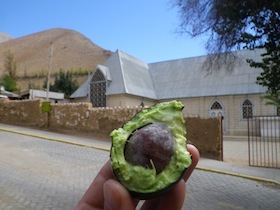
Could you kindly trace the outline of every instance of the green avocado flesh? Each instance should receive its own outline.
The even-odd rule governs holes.
[[[153,193],[164,189],[176,182],[182,177],[182,173],[191,165],[191,157],[186,148],[186,125],[182,114],[182,110],[184,107],[182,103],[174,100],[174,101],[159,103],[147,109],[145,109],[138,113],[128,122],[121,128],[112,131],[110,135],[112,139],[111,158],[111,165],[115,175],[124,186],[130,191],[142,193]],[[137,130],[149,124],[164,124],[168,129],[173,137],[175,148],[168,164],[161,172],[157,174],[156,169],[152,167],[144,167],[140,165],[134,165],[127,161],[124,153],[124,149],[128,139]]]

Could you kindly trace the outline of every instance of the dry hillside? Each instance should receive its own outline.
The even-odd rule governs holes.
[[[57,71],[61,68],[65,70],[70,70],[74,71],[80,68],[84,74],[85,71],[93,71],[97,64],[101,64],[105,62],[112,53],[111,51],[105,50],[95,44],[83,35],[78,32],[71,30],[58,28],[44,31],[19,38],[10,40],[0,43],[0,78],[5,74],[4,69],[5,52],[10,51],[14,56],[17,67],[17,74],[19,78],[18,84],[22,91],[28,89],[28,84],[39,86],[41,86],[47,72],[48,68],[50,52],[50,43],[53,42],[53,47],[51,71],[53,73]]]
[[[2,32],[0,32],[0,43],[7,41],[12,39],[12,37],[6,33]]]

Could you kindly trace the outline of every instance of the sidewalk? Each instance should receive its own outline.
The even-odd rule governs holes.
[[[78,145],[80,146],[91,147],[108,151],[110,150],[110,142],[109,138],[99,137],[87,135],[88,134],[80,136],[75,132],[76,136],[72,131],[63,131],[57,132],[26,127],[3,124],[0,123],[0,131],[11,132],[31,136],[38,137],[43,139],[56,141]],[[280,185],[280,169],[266,168],[258,167],[254,167],[232,163],[220,161],[209,159],[201,158],[197,166],[198,170],[210,171],[211,172],[220,173],[254,180],[278,184]]]

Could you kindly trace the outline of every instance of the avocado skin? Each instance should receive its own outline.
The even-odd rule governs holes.
[[[186,148],[186,127],[184,119],[182,115],[182,110],[184,107],[182,103],[177,101],[170,101],[168,102],[159,103],[147,109],[142,110],[138,113],[122,127],[111,132],[112,144],[110,158],[111,156],[111,167],[116,177],[127,189],[133,198],[144,199],[151,199],[159,196],[169,191],[183,176],[191,163],[191,157]],[[176,151],[173,156],[172,159],[167,167],[164,171],[157,175],[155,170],[146,168],[139,166],[133,166],[125,160],[124,153],[125,144],[130,135],[136,130],[151,123],[163,123],[169,127],[176,143]]]

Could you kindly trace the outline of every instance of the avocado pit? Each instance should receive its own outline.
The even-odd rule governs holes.
[[[163,124],[159,123],[149,124],[133,132],[129,139],[126,142],[124,150],[124,154],[126,161],[134,165],[142,166],[146,168],[155,168],[157,174],[161,173],[169,163],[171,158],[174,153],[175,145],[173,137],[171,133],[167,127]]]

